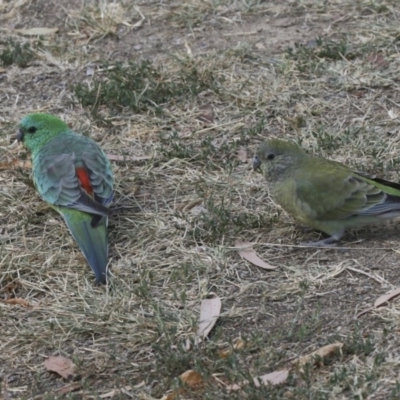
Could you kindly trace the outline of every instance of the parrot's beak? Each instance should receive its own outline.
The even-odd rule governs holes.
[[[24,135],[22,131],[20,130],[22,129],[18,129],[16,136],[18,142],[19,142],[23,141],[24,137]]]
[[[254,156],[253,161],[253,170],[256,170],[260,168],[261,162],[258,156]]]

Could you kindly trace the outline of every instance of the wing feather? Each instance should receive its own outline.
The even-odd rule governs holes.
[[[344,219],[356,216],[378,215],[400,210],[400,199],[393,196],[389,196],[380,188],[374,185],[373,181],[355,174],[348,175],[348,171],[341,179],[333,184],[329,180],[329,176],[318,174],[313,176],[313,179],[305,180],[297,180],[297,185],[296,190],[302,211],[308,213],[308,218],[330,220]]]
[[[63,137],[57,137],[57,143],[49,142],[38,155],[33,162],[34,168],[33,172],[35,184],[42,197],[51,204],[58,206],[62,206],[101,216],[110,215],[110,210],[105,206],[111,202],[113,194],[113,179],[110,165],[108,160],[98,145],[86,137],[71,132]],[[94,199],[81,187],[75,168],[83,166],[88,170],[90,183],[93,189]]]

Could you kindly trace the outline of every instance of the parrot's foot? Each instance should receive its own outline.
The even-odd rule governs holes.
[[[314,247],[318,248],[319,247],[335,247],[337,244],[337,239],[331,236],[331,237],[321,240],[313,242],[301,242],[300,244],[301,246]]]

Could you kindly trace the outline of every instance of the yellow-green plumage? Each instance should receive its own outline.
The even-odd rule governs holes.
[[[331,237],[312,244],[316,245],[326,245],[340,239],[346,229],[355,228],[400,216],[400,184],[370,177],[361,173],[353,171],[343,164],[314,156],[308,154],[295,144],[283,140],[271,139],[263,143],[257,151],[253,164],[255,169],[260,168],[270,185],[272,195],[276,202],[298,221],[314,229],[327,233]]]

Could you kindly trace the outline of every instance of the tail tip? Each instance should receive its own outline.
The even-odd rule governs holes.
[[[103,285],[109,283],[110,279],[110,275],[108,271],[107,272],[107,273],[96,274],[96,284]]]

